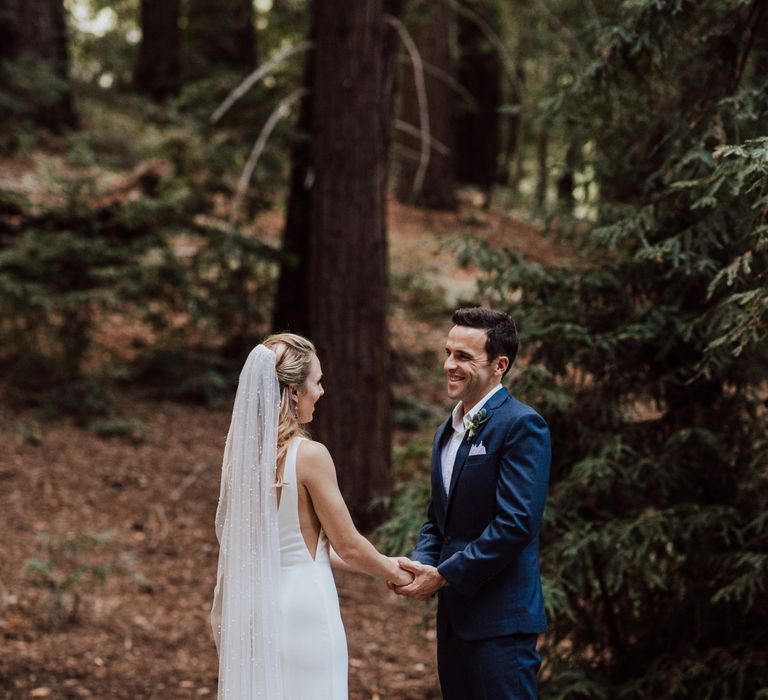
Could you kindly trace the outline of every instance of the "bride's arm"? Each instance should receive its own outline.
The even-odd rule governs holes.
[[[336,570],[358,573],[367,573],[352,566],[338,555],[331,545],[329,554],[330,558],[331,567]],[[391,558],[397,565],[397,558]]]
[[[308,489],[314,509],[337,557],[337,561],[332,563],[344,568],[391,581],[399,585],[410,582],[412,575],[399,567],[396,561],[379,553],[373,545],[357,531],[339,489],[334,464],[328,451],[322,444],[311,441],[303,441],[299,448],[298,461],[298,479]]]
[[[335,570],[339,570],[351,572],[361,573],[344,560],[336,553],[336,552],[332,545],[330,548],[330,559],[331,567]]]

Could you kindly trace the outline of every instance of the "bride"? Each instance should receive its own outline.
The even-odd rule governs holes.
[[[271,336],[250,353],[241,373],[224,453],[220,494],[215,524],[220,549],[211,620],[219,658],[218,700],[347,700],[347,646],[331,567],[366,573],[399,585],[411,582],[412,575],[399,567],[396,560],[382,555],[356,529],[338,487],[333,461],[325,446],[309,439],[303,426],[312,420],[315,404],[324,393],[321,383],[321,367],[312,343],[301,336],[285,333]]]

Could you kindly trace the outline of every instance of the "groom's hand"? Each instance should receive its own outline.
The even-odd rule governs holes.
[[[427,600],[437,591],[446,585],[446,581],[435,567],[423,564],[404,558],[400,558],[398,562],[401,568],[413,574],[414,580],[409,584],[401,586],[396,586],[394,590],[398,594],[415,598],[423,602]]]
[[[390,557],[390,559],[393,559],[404,572],[408,571],[402,566],[402,562],[408,562],[412,561],[405,557]],[[390,591],[397,592],[398,583],[392,580],[387,580],[387,587]],[[414,578],[413,574],[409,574],[408,583],[412,582]],[[399,585],[406,585],[408,584],[401,583]]]

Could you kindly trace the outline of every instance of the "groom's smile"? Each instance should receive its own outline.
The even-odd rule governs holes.
[[[465,412],[469,410],[495,385],[499,383],[500,377],[488,360],[486,349],[487,333],[485,329],[457,326],[452,328],[448,335],[444,368],[447,380],[447,394],[451,400],[461,401]]]

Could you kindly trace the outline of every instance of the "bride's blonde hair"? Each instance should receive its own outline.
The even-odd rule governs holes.
[[[298,412],[291,401],[289,388],[301,388],[308,378],[312,357],[316,355],[316,350],[311,341],[299,335],[290,333],[282,333],[269,336],[263,341],[264,345],[276,354],[276,370],[281,390],[281,397],[277,444],[277,461],[279,473],[281,473],[280,465],[283,465],[289,442],[296,436],[308,437],[308,433],[298,421]],[[277,477],[277,483],[281,483],[281,478]]]

